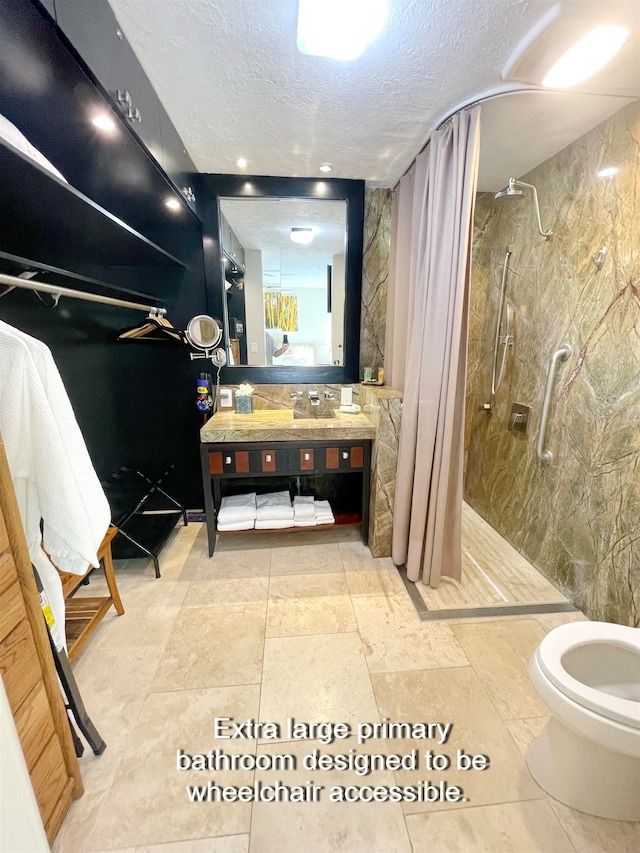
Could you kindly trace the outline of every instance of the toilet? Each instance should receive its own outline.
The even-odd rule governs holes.
[[[551,718],[528,752],[527,763],[532,776],[550,796],[571,807],[589,814],[612,819],[630,821],[640,820],[640,629],[602,622],[585,622],[567,623],[554,629],[543,639],[530,662],[529,671],[533,684],[550,711]]]

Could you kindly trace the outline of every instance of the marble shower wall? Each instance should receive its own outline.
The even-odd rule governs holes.
[[[559,585],[590,618],[634,625],[640,624],[640,101],[625,108],[522,178],[538,189],[543,227],[554,229],[549,241],[538,235],[531,195],[517,201],[482,194],[477,199],[472,273],[465,456],[465,494],[470,504],[545,575]],[[492,413],[480,409],[489,398],[494,334],[503,261],[507,245],[512,245],[506,296],[514,311],[514,343]],[[574,348],[569,360],[560,364],[554,389],[546,445],[554,453],[551,465],[539,463],[535,450],[549,358],[565,340]],[[507,430],[513,401],[533,407],[528,435]],[[597,171],[610,164],[620,167],[614,178],[597,178]],[[603,246],[608,250],[601,271],[592,260]]]
[[[365,190],[364,240],[361,315],[360,366],[361,379],[364,366],[371,366],[374,370],[383,365],[384,359],[389,261],[392,190],[384,188],[369,189]]]

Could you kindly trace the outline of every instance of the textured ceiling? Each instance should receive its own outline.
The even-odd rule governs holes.
[[[248,173],[293,176],[314,176],[320,163],[327,161],[335,165],[331,177],[359,178],[378,185],[393,185],[413,160],[438,122],[461,103],[502,86],[501,71],[514,49],[535,23],[555,4],[546,0],[391,0],[391,14],[385,30],[357,61],[344,62],[300,54],[296,47],[297,0],[109,0],[119,20],[200,172],[239,173],[234,161],[241,156],[249,160]],[[559,109],[551,108],[552,126],[538,128],[540,145],[537,153],[533,125],[525,123],[531,108],[520,103],[510,114],[510,99],[501,98],[489,113],[501,128],[521,122],[524,147],[518,143],[516,134],[493,133],[504,145],[484,158],[483,170],[495,160],[517,176],[550,155],[624,105],[625,99],[593,100],[584,94]],[[639,54],[626,51],[637,71]],[[540,99],[557,97],[550,93],[536,95]],[[538,115],[546,114],[546,107],[537,106]],[[591,91],[600,90],[591,80]],[[488,116],[482,126],[488,131]],[[616,83],[627,79],[622,73]]]

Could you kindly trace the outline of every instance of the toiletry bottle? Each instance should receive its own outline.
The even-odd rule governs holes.
[[[384,384],[384,368],[379,366],[377,374],[377,379],[380,384]]]

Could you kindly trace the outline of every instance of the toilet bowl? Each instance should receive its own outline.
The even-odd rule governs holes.
[[[640,820],[640,629],[602,622],[573,622],[555,628],[543,639],[530,662],[529,671],[533,684],[550,711],[552,716],[528,752],[527,763],[532,776],[548,794],[569,806],[592,815],[619,820]]]

